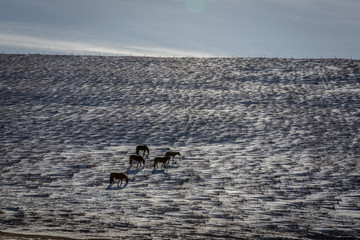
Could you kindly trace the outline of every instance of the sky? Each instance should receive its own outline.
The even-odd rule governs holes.
[[[0,51],[6,53],[48,53],[116,55],[177,56],[210,57],[218,56],[225,57],[286,57],[305,58],[336,57],[360,59],[360,0],[60,0],[0,0]]]

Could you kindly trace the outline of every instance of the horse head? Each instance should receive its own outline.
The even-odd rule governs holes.
[[[113,184],[114,182],[113,176],[111,174],[110,176],[110,184]]]

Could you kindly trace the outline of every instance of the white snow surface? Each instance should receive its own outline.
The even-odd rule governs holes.
[[[0,146],[1,156],[0,239],[13,239],[63,237],[79,239],[274,239],[333,239],[338,238],[357,239],[360,234],[360,61],[347,59],[179,58],[12,55],[1,54],[0,59]],[[129,166],[129,157],[141,143],[151,148],[145,167],[137,168]],[[182,153],[164,169],[153,170],[153,159],[170,150]],[[130,179],[129,184],[109,185],[110,172],[126,172]]]

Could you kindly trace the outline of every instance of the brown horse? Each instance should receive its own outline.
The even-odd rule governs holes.
[[[174,161],[174,159],[176,155],[182,156],[180,154],[180,152],[166,152],[165,156],[173,157],[172,160],[173,163]]]
[[[141,166],[141,162],[145,167],[145,160],[142,156],[136,155],[131,155],[129,158],[129,163],[132,167],[132,164],[133,160],[137,161],[137,166],[135,167],[138,167],[140,163],[140,167]]]
[[[120,180],[122,185],[122,180],[124,179],[126,180],[126,184],[128,184],[129,179],[125,173],[111,173],[110,176],[110,184],[113,184],[114,183],[114,179],[118,179],[119,180],[117,186],[119,186]]]
[[[139,145],[141,146],[137,146],[136,149],[136,154],[139,155],[139,151],[143,151],[143,156],[144,158],[146,151],[148,156],[149,154],[149,148],[145,145]]]
[[[170,160],[170,156],[166,156],[164,157],[155,157],[154,159],[154,163],[153,167],[155,168],[156,167],[157,169],[159,161],[161,164],[162,162],[161,168],[165,166],[168,161]]]

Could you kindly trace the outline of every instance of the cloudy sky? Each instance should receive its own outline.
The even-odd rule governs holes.
[[[333,57],[360,58],[360,0],[0,0],[0,52],[50,52],[102,54],[172,56],[233,56],[244,57],[248,56],[287,57]]]

